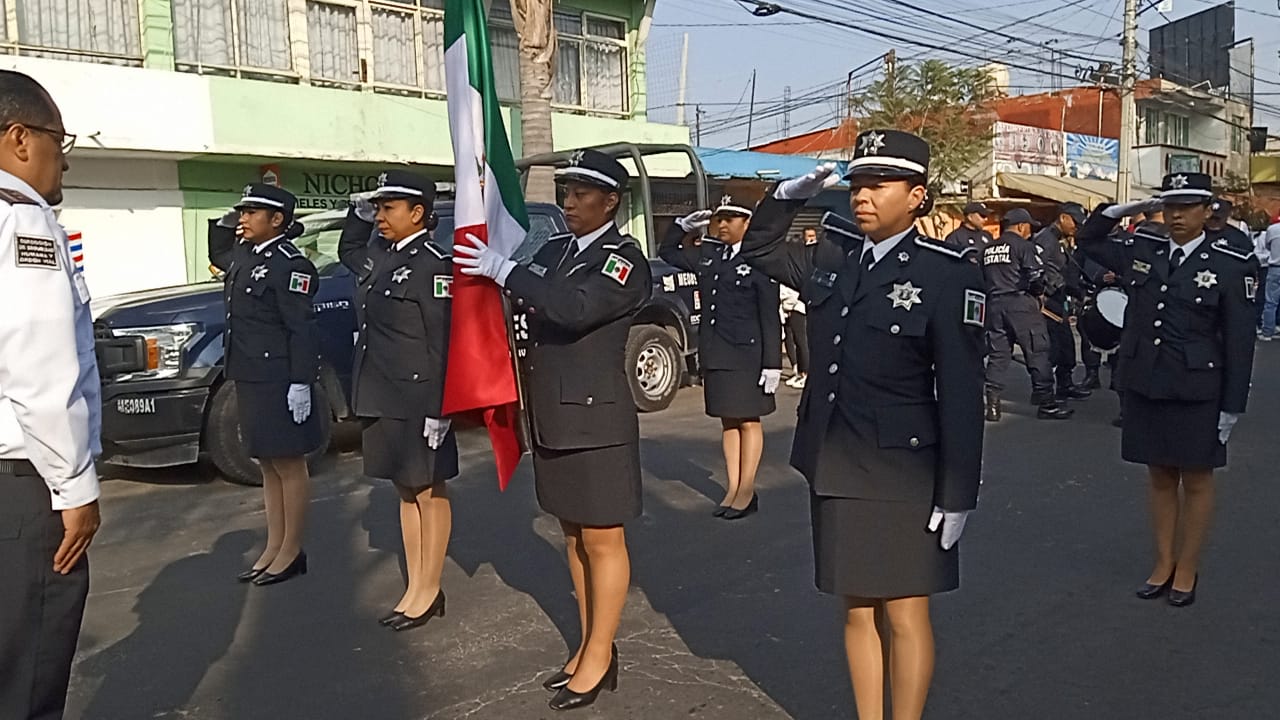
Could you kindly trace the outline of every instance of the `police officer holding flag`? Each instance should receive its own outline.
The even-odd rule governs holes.
[[[1246,409],[1253,363],[1256,281],[1252,255],[1206,237],[1205,226],[1212,212],[1211,177],[1200,173],[1178,173],[1165,176],[1161,193],[1167,232],[1141,228],[1123,243],[1111,242],[1107,237],[1120,218],[1145,209],[1150,201],[1107,206],[1096,211],[1080,230],[1076,240],[1082,251],[1120,276],[1129,298],[1119,353],[1123,390],[1122,458],[1148,466],[1149,496],[1156,550],[1154,568],[1136,594],[1145,600],[1167,596],[1170,604],[1181,607],[1195,602],[1201,550],[1206,539],[1214,502],[1213,470],[1226,464],[1226,444],[1239,417]]]
[[[920,234],[913,225],[931,209],[927,180],[930,150],[923,138],[893,129],[861,132],[847,178],[851,186],[850,205],[858,224],[828,219],[826,235],[813,256],[785,240],[786,228],[808,199],[836,182],[833,165],[824,165],[807,176],[780,183],[757,209],[740,255],[783,284],[799,288],[809,313],[812,371],[800,404],[791,462],[809,480],[817,587],[843,597],[845,644],[859,717],[884,717],[884,676],[889,675],[895,718],[921,717],[935,661],[928,596],[959,587],[959,540],[968,515],[976,506],[981,473],[984,291],[975,249],[956,249]],[[879,615],[894,636],[886,657]]]
[[[353,370],[353,407],[363,423],[364,472],[368,476],[392,481],[400,496],[400,517],[408,580],[406,592],[380,622],[398,632],[420,627],[446,611],[441,579],[451,530],[451,508],[446,481],[458,474],[458,451],[450,422],[442,413],[450,327],[452,258],[433,242],[429,232],[434,225],[434,182],[406,170],[393,169],[382,173],[370,203],[358,202],[350,209],[339,244],[339,258],[358,278],[359,327]]]
[[[302,226],[293,221],[297,198],[282,188],[260,183],[247,186],[235,210],[238,218],[234,229],[227,222],[210,224],[210,262],[225,272],[226,329],[224,334],[226,378],[234,383],[241,439],[249,455],[257,459],[262,471],[268,535],[266,547],[256,562],[236,579],[262,586],[283,582],[307,573],[307,558],[303,545],[311,482],[305,456],[321,447],[324,440],[320,414],[330,412],[324,401],[313,404],[319,369],[319,341],[312,300],[320,286],[315,267],[290,240],[302,233]]]
[[[760,418],[775,411],[774,395],[781,379],[782,331],[779,311],[780,291],[778,283],[740,258],[741,242],[750,225],[754,204],[725,194],[715,211],[697,211],[675,221],[660,246],[659,255],[672,266],[697,274],[704,308],[699,336],[699,364],[702,371],[706,414],[721,419],[723,449],[727,471],[727,493],[713,514],[728,520],[742,519],[758,510],[759,500],[753,488],[763,449],[764,437]],[[711,236],[695,244],[710,222]]]

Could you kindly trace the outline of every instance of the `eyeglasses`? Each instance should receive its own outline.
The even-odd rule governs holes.
[[[10,123],[0,128],[0,132],[4,132],[16,125],[20,125],[26,129],[43,133],[55,138],[59,141],[62,154],[66,155],[70,153],[74,147],[77,135],[63,131],[29,124],[23,123]]]

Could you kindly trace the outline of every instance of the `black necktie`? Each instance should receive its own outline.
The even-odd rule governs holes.
[[[874,251],[872,249],[868,249],[863,254],[861,266],[863,275],[869,272],[875,263]]]
[[[1179,267],[1183,260],[1184,252],[1182,248],[1175,248],[1172,253],[1171,258],[1171,267],[1175,269]]]

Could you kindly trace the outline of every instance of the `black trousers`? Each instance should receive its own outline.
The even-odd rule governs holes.
[[[1083,332],[1079,334],[1080,340],[1080,354],[1081,360],[1086,369],[1091,372],[1099,372],[1102,360],[1102,353],[1093,347],[1086,335]]]
[[[987,337],[989,348],[986,371],[986,387],[999,392],[1004,388],[1003,379],[1012,357],[1013,344],[1021,348],[1031,380],[1033,393],[1037,395],[1047,395],[1053,392],[1053,378],[1049,360],[1050,343],[1045,318],[1041,313],[1038,300],[1028,295],[1021,293],[991,296],[987,303]]]
[[[807,319],[805,313],[793,312],[788,313],[785,328],[785,349],[796,372],[802,375],[807,375],[809,368],[809,355],[807,335]]]
[[[1052,367],[1055,380],[1059,388],[1070,387],[1073,383],[1073,372],[1076,365],[1076,348],[1074,334],[1068,322],[1057,322],[1049,318],[1045,318],[1050,343],[1049,360]]]
[[[51,509],[49,492],[41,477],[0,474],[0,673],[0,718],[7,720],[59,720],[63,714],[71,667],[77,643],[89,585],[89,570],[87,556],[66,576],[53,572],[53,559],[64,533],[60,515]]]

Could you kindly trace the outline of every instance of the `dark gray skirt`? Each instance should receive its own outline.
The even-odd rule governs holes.
[[[1200,401],[1158,400],[1145,397],[1135,391],[1127,391],[1123,394],[1122,459],[1135,463],[1193,469],[1211,469],[1225,466],[1227,457],[1226,446],[1218,441],[1218,418],[1220,407],[1219,400]]]
[[[765,394],[759,384],[760,370],[703,370],[704,400],[707,415],[719,418],[757,418],[773,413],[776,408],[774,396]]]
[[[546,448],[533,444],[533,464],[538,502],[542,509],[562,520],[589,527],[610,527],[620,525],[642,515],[642,491],[639,446],[637,442],[605,447],[563,451]]]
[[[447,433],[441,447],[436,450],[431,449],[423,435],[424,421],[410,421],[391,418],[364,418],[362,438],[364,474],[369,477],[392,481],[397,487],[414,493],[457,476],[459,471],[458,454],[455,435],[452,430]]]
[[[289,382],[258,382],[236,381],[236,397],[241,439],[250,457],[262,459],[302,457],[320,448],[324,440],[320,414],[330,410],[317,404],[324,397],[312,387],[312,410],[307,420],[301,424],[295,423],[287,402]]]

